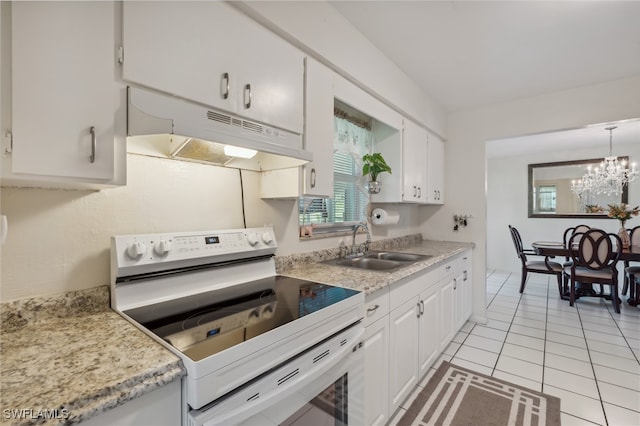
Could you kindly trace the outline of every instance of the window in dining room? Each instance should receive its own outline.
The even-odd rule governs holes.
[[[537,199],[537,210],[544,212],[556,212],[556,200],[557,190],[555,185],[542,185],[538,187],[536,201]]]

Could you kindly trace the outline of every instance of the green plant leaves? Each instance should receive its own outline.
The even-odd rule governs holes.
[[[363,163],[363,175],[369,174],[372,181],[376,181],[377,177],[380,173],[385,172],[392,173],[391,167],[387,164],[380,152],[371,154],[366,154],[362,157]]]

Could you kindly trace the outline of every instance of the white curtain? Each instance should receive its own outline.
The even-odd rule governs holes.
[[[371,131],[359,126],[344,118],[340,117],[334,117],[334,153],[337,152],[350,155],[353,159],[356,166],[357,186],[360,191],[367,194],[366,181],[362,176],[362,158],[365,154],[370,153],[373,141],[373,135]]]

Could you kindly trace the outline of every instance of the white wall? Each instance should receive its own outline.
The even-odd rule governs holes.
[[[486,299],[485,289],[487,230],[485,142],[492,140],[570,128],[577,128],[592,124],[640,117],[640,76],[632,78],[558,92],[536,97],[450,114],[448,118],[448,141],[446,145],[446,204],[440,209],[425,209],[424,214],[426,220],[424,234],[432,239],[475,242],[473,273],[474,283],[481,283],[482,287],[474,286],[474,312],[483,312]],[[452,232],[452,215],[460,212],[468,212],[475,217],[469,221],[469,226],[462,231]]]
[[[4,301],[39,295],[56,293],[109,284],[110,236],[120,234],[227,228],[242,228],[242,224],[239,174],[237,170],[134,155],[128,155],[128,182],[125,186],[98,192],[17,188],[1,188],[2,213],[8,216],[9,228],[8,238],[2,249],[0,300]]]
[[[599,148],[564,150],[559,146],[552,151],[541,152],[519,156],[492,158],[488,159],[487,168],[487,268],[492,269],[519,272],[521,263],[516,256],[508,229],[509,223],[519,230],[526,247],[534,241],[561,241],[564,230],[569,227],[584,223],[592,227],[596,227],[617,233],[620,221],[608,219],[557,218],[548,219],[542,218],[528,218],[527,189],[527,178],[528,164],[598,158],[608,153],[607,144]],[[635,161],[640,164],[640,139],[636,144],[618,145],[614,144],[616,155],[629,155],[631,162]],[[629,184],[629,202],[635,205],[640,204],[640,180]],[[640,218],[637,217],[626,223],[628,227],[640,225]]]
[[[128,181],[126,186],[96,192],[4,187],[0,189],[0,204],[9,221],[9,232],[6,244],[2,246],[0,276],[0,302],[105,285],[110,283],[110,236],[123,234],[243,228],[240,174],[239,170],[129,154],[127,167]],[[341,238],[331,238],[309,241],[299,240],[296,201],[264,201],[259,198],[259,173],[242,171],[247,227],[274,224],[279,255],[337,247]],[[405,214],[401,223],[388,228],[373,229],[373,240],[421,232],[416,206],[399,207]],[[359,243],[365,237],[358,237]]]

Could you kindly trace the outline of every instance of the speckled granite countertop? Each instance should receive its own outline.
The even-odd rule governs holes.
[[[87,419],[178,379],[186,373],[179,358],[143,333],[109,308],[109,289],[105,286],[88,290],[66,293],[58,297],[39,298],[3,303],[1,312],[0,371],[0,424],[73,424]],[[58,419],[45,421],[37,418],[38,410],[57,410]],[[8,410],[28,410],[18,414]]]
[[[298,255],[293,255],[276,258],[276,267],[279,274],[360,290],[368,294],[388,286],[404,278],[463,252],[474,247],[473,243],[424,240],[417,234],[400,238],[381,241],[376,241],[371,244],[371,250],[385,250],[428,255],[434,256],[425,260],[414,263],[393,272],[374,271],[348,267],[329,265],[320,262],[338,257],[339,253],[338,249],[333,249]]]
[[[179,358],[143,333],[109,308],[108,287],[104,287],[67,293],[59,296],[29,299],[1,304],[0,362],[0,425],[59,424],[73,424],[83,421],[178,379],[187,373]],[[447,242],[423,240],[419,234],[373,242],[371,250],[389,250],[431,255],[432,257],[392,272],[379,272],[329,265],[318,262],[338,257],[339,249],[332,249],[287,256],[276,257],[277,272],[284,275],[357,289],[368,294],[474,247],[471,243]],[[42,418],[37,418],[38,410],[58,410],[59,418],[46,421]],[[12,410],[24,410],[21,418],[16,418]]]

